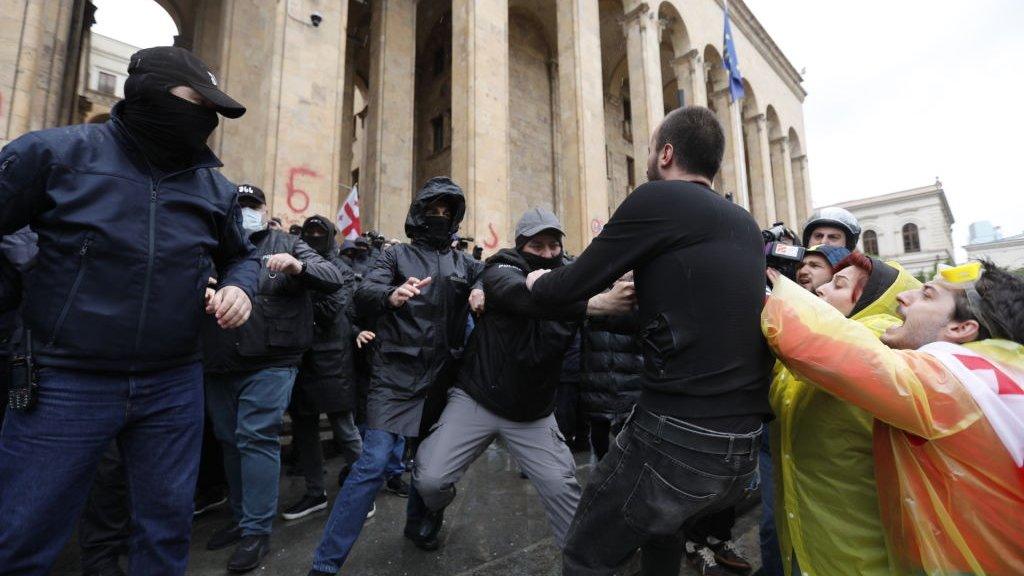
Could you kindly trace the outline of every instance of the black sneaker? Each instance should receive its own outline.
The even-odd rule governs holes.
[[[400,474],[389,478],[384,489],[388,492],[403,498],[408,498],[409,494],[409,485],[405,482]]]
[[[315,512],[326,509],[328,501],[325,493],[318,495],[307,495],[297,502],[283,511],[281,515],[286,520],[296,520],[307,516]]]
[[[264,557],[268,554],[270,549],[269,545],[270,539],[270,535],[250,535],[243,537],[236,547],[227,564],[227,569],[232,572],[239,573],[247,572],[258,568],[261,564]]]
[[[227,499],[226,493],[223,488],[219,487],[215,489],[201,491],[197,491],[194,501],[194,511],[193,516],[197,517],[209,511],[226,503]]]
[[[710,548],[714,551],[717,563],[735,572],[742,574],[748,574],[752,569],[751,563],[740,555],[734,544],[731,540],[709,544]]]
[[[232,520],[213,534],[207,543],[206,548],[211,551],[223,549],[236,543],[242,538],[242,531],[236,522]]]
[[[686,556],[689,563],[701,576],[730,576],[733,574],[717,563],[714,551],[703,545],[695,545],[690,542],[686,542]]]

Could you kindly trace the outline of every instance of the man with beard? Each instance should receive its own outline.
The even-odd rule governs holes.
[[[413,483],[428,509],[418,531],[405,532],[421,549],[436,550],[445,507],[455,498],[455,484],[495,438],[502,438],[514,458],[539,493],[558,545],[562,546],[580,496],[572,453],[560,434],[553,413],[562,360],[586,314],[603,315],[629,312],[633,303],[633,283],[619,283],[611,292],[555,309],[544,309],[534,303],[524,282],[531,270],[560,268],[563,263],[562,240],[565,231],[551,210],[535,208],[527,211],[515,226],[515,249],[503,249],[489,259],[482,279],[489,309],[478,322],[469,343],[465,359],[437,428],[423,442],[416,455]]]
[[[56,128],[27,134],[0,150],[0,233],[10,233],[29,223],[40,238],[37,265],[27,279],[24,319],[39,370],[35,406],[9,411],[0,439],[0,572],[46,574],[72,532],[102,452],[116,439],[125,462],[134,522],[129,571],[133,574],[184,574],[187,557],[203,422],[203,385],[199,337],[205,287],[215,267],[221,283],[204,308],[222,330],[242,326],[249,316],[258,265],[243,231],[234,187],[214,169],[222,166],[205,143],[221,115],[237,119],[246,109],[219,90],[206,65],[183,48],[161,47],[137,51],[130,60],[124,100],[115,106],[107,123]],[[26,381],[22,393],[33,393]]]
[[[383,484],[394,446],[404,437],[421,437],[443,409],[446,391],[464,349],[468,309],[482,310],[484,292],[478,288],[483,265],[465,254],[451,249],[451,240],[465,214],[465,198],[460,187],[447,177],[435,177],[425,182],[410,206],[404,230],[412,243],[397,244],[384,251],[362,281],[355,295],[358,314],[374,322],[375,344],[367,406],[367,417],[362,454],[345,480],[314,556],[312,574],[336,574],[346,559],[374,505],[374,499]],[[413,489],[409,494],[409,529],[415,530],[425,511],[422,500]]]
[[[671,111],[652,135],[647,182],[627,197],[600,233],[572,265],[556,270],[531,272],[527,282],[539,304],[564,306],[599,293],[627,271],[634,269],[645,367],[641,378],[642,392],[634,413],[586,487],[564,551],[563,570],[566,575],[616,574],[641,547],[646,571],[677,574],[683,551],[683,528],[696,518],[735,504],[753,482],[763,422],[770,414],[767,395],[773,359],[759,330],[758,313],[764,301],[764,251],[761,231],[750,214],[710,188],[720,167],[725,144],[724,133],[713,112],[694,105]]]
[[[974,262],[954,268],[942,267],[932,281],[896,296],[903,324],[888,328],[879,339],[873,331],[783,278],[770,278],[776,285],[761,315],[764,334],[782,362],[792,371],[829,394],[874,416],[873,452],[882,530],[892,566],[885,574],[1024,574],[1024,533],[1019,529],[1024,507],[1024,361],[1024,280],[988,262]]]
[[[299,519],[327,507],[325,476],[319,426],[319,414],[326,413],[335,426],[339,448],[347,466],[353,465],[361,453],[362,441],[354,420],[356,386],[353,365],[353,350],[355,336],[349,314],[349,306],[356,286],[352,272],[338,255],[335,226],[327,219],[319,215],[308,218],[303,225],[302,240],[343,273],[344,285],[333,293],[313,293],[314,337],[312,347],[303,355],[289,408],[293,426],[293,440],[306,484],[306,493],[302,498],[281,513],[285,520]]]

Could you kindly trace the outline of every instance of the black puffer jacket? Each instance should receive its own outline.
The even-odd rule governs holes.
[[[575,335],[578,321],[582,321],[586,312],[586,301],[551,309],[536,305],[524,283],[531,268],[517,251],[505,248],[488,259],[483,281],[487,309],[473,332],[457,382],[473,399],[495,414],[514,421],[534,421],[548,416],[554,409],[556,388],[559,382],[563,358]]]
[[[231,330],[221,330],[211,318],[204,325],[204,368],[205,372],[220,373],[250,371],[273,367],[297,366],[303,354],[313,344],[313,307],[311,291],[330,293],[340,288],[344,282],[343,273],[297,237],[282,231],[265,229],[250,235],[250,239],[256,246],[261,265],[250,318],[241,327]],[[305,264],[305,270],[296,276],[268,271],[261,257],[280,253],[288,253]]]
[[[639,398],[642,389],[640,378],[644,366],[641,346],[636,335],[638,324],[636,314],[631,315],[594,318],[588,319],[582,330],[581,345],[581,375],[580,402],[583,411],[590,416],[611,418],[629,411]]]
[[[447,245],[438,248],[425,241],[425,207],[435,199],[446,198],[453,206],[452,235],[456,232],[465,212],[465,200],[461,189],[448,178],[432,178],[420,189],[410,208],[405,227],[412,243],[393,246],[383,252],[363,279],[356,293],[356,311],[364,323],[375,327],[376,338],[371,360],[372,371],[367,408],[367,426],[409,436],[418,436],[426,391],[452,366],[464,347],[469,293],[478,284],[483,268],[481,263]],[[432,283],[398,309],[391,308],[387,298],[409,277],[432,278]]]
[[[319,216],[314,216],[306,221],[304,228],[314,220],[327,229],[327,251],[318,253],[341,271],[343,279],[342,287],[331,293],[315,292],[311,294],[313,309],[313,343],[303,356],[293,393],[290,411],[300,413],[328,413],[355,410],[355,398],[356,390],[353,363],[354,334],[351,320],[348,313],[355,288],[355,278],[353,273],[340,257],[336,248],[336,229],[329,219]]]

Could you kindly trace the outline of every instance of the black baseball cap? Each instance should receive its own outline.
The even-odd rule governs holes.
[[[255,203],[262,206],[266,204],[266,198],[264,192],[259,188],[250,184],[242,184],[237,187],[237,192],[239,203],[250,202]]]
[[[153,74],[177,81],[194,89],[213,104],[219,113],[228,118],[238,118],[246,112],[246,108],[241,104],[220,90],[215,76],[209,69],[206,64],[191,52],[183,48],[171,46],[161,46],[140,50],[131,56],[128,69],[129,75],[142,74]]]
[[[517,239],[523,237],[528,238],[536,235],[546,230],[553,230],[562,236],[566,235],[557,217],[550,209],[539,207],[527,210],[516,224],[515,231],[515,235]]]

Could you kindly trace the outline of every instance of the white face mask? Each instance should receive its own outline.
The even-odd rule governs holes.
[[[242,218],[242,225],[244,229],[250,232],[254,232],[262,230],[265,226],[263,219],[263,214],[257,210],[249,208],[241,208]]]

